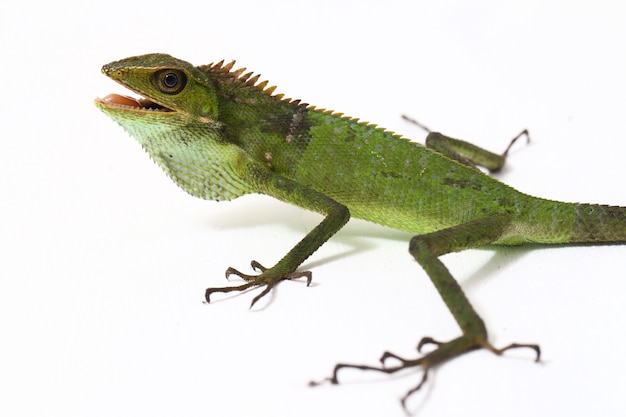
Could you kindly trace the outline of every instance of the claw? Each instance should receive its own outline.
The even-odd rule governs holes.
[[[410,396],[419,391],[426,382],[428,378],[428,372],[429,368],[425,369],[422,377],[420,381],[415,387],[411,389],[402,397],[401,402],[402,407],[405,411],[405,412],[409,413],[409,412],[406,406],[406,402]]]
[[[268,269],[262,265],[258,262],[253,260],[252,262],[251,260],[251,268],[256,271],[264,272]]]
[[[400,362],[401,364],[405,365],[410,361],[391,352],[385,351],[379,360],[379,361],[383,367],[386,367],[386,361],[391,358],[396,360]]]
[[[228,267],[225,272],[226,278],[229,279],[230,275],[235,275],[246,281],[253,281],[260,277],[259,276],[247,274],[245,274],[234,268]],[[251,263],[251,268],[255,271],[260,271],[261,274],[267,270],[265,267],[258,262],[253,260]]]
[[[207,288],[205,292],[205,298],[207,303],[210,303],[210,298],[211,294],[218,292],[226,293],[236,291],[243,291],[254,286],[259,284],[252,282],[248,282],[239,286],[223,287],[219,287]]]
[[[437,346],[440,346],[444,343],[434,340],[433,338],[429,337],[423,337],[418,344],[417,349],[417,351],[421,353],[421,351],[422,347],[428,344],[433,344]]]
[[[524,136],[526,137],[526,144],[530,143],[530,137],[529,133],[527,129],[525,129],[522,131],[516,136],[511,140],[509,144],[505,150],[501,155],[502,157],[506,157],[508,153],[511,148],[515,143],[517,140]]]
[[[333,371],[332,376],[321,381],[310,381],[308,385],[312,387],[320,385],[325,382],[329,382],[334,385],[339,384],[338,373],[342,368],[350,368],[365,371],[375,371],[389,374],[393,374],[404,369],[413,367],[422,366],[423,370],[423,375],[419,383],[402,397],[401,404],[404,410],[408,413],[406,406],[406,402],[410,396],[420,390],[427,380],[429,371],[431,366],[425,362],[425,357],[413,360],[408,360],[390,352],[385,352],[380,359],[382,366],[376,366],[349,364],[345,364],[341,363],[336,365]],[[386,367],[384,363],[387,358],[391,358],[399,360],[401,364],[394,367]]]
[[[341,369],[347,368],[365,371],[375,371],[390,374],[409,368],[422,367],[423,375],[418,384],[404,395],[401,400],[402,407],[407,413],[406,402],[410,397],[421,389],[428,379],[428,373],[433,367],[469,351],[481,348],[485,348],[495,354],[500,355],[511,349],[522,348],[528,348],[534,350],[536,354],[536,362],[540,362],[540,349],[538,345],[513,343],[503,348],[495,348],[483,338],[471,338],[466,335],[446,343],[439,342],[429,337],[422,338],[417,347],[419,352],[425,344],[435,344],[438,348],[417,359],[407,359],[391,352],[384,352],[380,359],[381,365],[376,366],[340,363],[335,366],[331,376],[319,382],[311,381],[309,386],[317,386],[325,382],[333,384],[339,384],[338,374]],[[393,359],[401,362],[395,366],[386,366],[387,359]]]
[[[496,348],[490,344],[486,342],[482,346],[493,353],[499,356],[505,352],[509,350],[521,348],[528,348],[534,350],[536,354],[535,362],[540,362],[541,352],[540,346],[537,344],[526,344],[512,343],[502,348]]]
[[[247,282],[239,286],[217,287],[207,288],[205,294],[206,303],[210,303],[210,296],[214,293],[219,292],[224,293],[244,291],[249,288],[260,286],[266,286],[260,294],[253,298],[250,307],[254,306],[256,302],[269,293],[276,284],[283,280],[290,280],[302,278],[306,278],[307,287],[311,285],[312,279],[312,274],[310,271],[294,272],[273,275],[273,268],[267,268],[258,262],[253,260],[250,265],[254,271],[261,272],[257,275],[245,274],[234,268],[230,267],[226,269],[225,274],[226,279],[229,279],[231,275],[235,275]]]
[[[229,280],[230,275],[236,275],[244,279],[248,276],[235,269],[231,267],[230,267],[226,269],[225,274],[226,279]]]

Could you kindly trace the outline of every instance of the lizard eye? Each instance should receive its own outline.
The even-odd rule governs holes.
[[[162,92],[168,94],[178,94],[185,86],[187,81],[187,77],[182,71],[176,70],[166,69],[168,70],[162,70],[155,73],[153,81],[156,87]]]

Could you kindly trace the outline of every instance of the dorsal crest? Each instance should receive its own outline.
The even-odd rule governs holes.
[[[208,74],[210,78],[216,80],[221,84],[225,86],[231,86],[235,88],[244,88],[250,91],[259,92],[268,96],[289,104],[303,107],[310,111],[314,111],[354,122],[363,124],[390,134],[397,138],[406,139],[395,133],[379,127],[375,124],[363,121],[358,118],[347,116],[340,112],[314,106],[303,102],[299,99],[294,99],[286,97],[282,93],[275,94],[276,86],[268,86],[268,81],[264,80],[259,82],[260,74],[255,74],[251,71],[247,71],[247,67],[242,67],[234,70],[235,60],[226,63],[224,59],[218,62],[199,66],[200,70]]]
[[[237,87],[241,87],[260,92],[267,95],[290,104],[307,107],[308,103],[301,103],[301,100],[284,97],[284,94],[275,94],[276,86],[268,86],[268,81],[264,80],[259,82],[260,74],[255,74],[251,71],[246,72],[248,68],[244,67],[233,70],[236,61],[234,60],[227,63],[223,60],[218,62],[200,66],[198,68],[225,84],[230,84]]]

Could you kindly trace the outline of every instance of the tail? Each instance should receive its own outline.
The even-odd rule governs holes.
[[[529,242],[547,244],[582,243],[599,243],[626,242],[626,207],[591,204],[568,203],[539,199],[534,199],[530,205],[523,209],[515,227],[519,240],[514,243]]]
[[[626,242],[626,207],[591,204],[575,204],[575,210],[576,214],[570,228],[570,242],[584,243],[585,242],[594,243]]]

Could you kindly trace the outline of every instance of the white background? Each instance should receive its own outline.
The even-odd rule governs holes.
[[[337,360],[374,364],[385,349],[410,356],[422,335],[448,340],[460,333],[426,276],[406,252],[409,236],[354,220],[303,265],[314,270],[314,286],[285,282],[256,309],[247,309],[255,291],[203,305],[204,288],[226,284],[222,276],[227,265],[246,270],[251,258],[272,265],[321,218],[261,196],[249,196],[230,203],[201,202],[178,189],[124,132],[91,105],[96,96],[123,90],[100,73],[101,64],[136,54],[163,51],[199,65],[226,58],[264,75],[282,93],[379,124],[421,142],[425,134],[398,118],[406,112],[433,128],[499,152],[520,129],[529,128],[533,143],[516,147],[499,178],[530,194],[565,200],[625,204],[626,96],[626,33],[620,1],[443,1],[433,2],[130,1],[59,2],[4,1],[0,6],[0,142],[0,415],[13,416],[403,416],[398,399],[421,378],[420,372],[408,372],[401,378],[355,372],[341,374],[344,385],[308,388],[308,380],[326,377]],[[544,364],[533,364],[531,352],[514,351],[499,359],[487,352],[474,352],[436,369],[426,388],[410,400],[409,409],[421,416],[618,415],[626,410],[626,360],[623,355],[626,281],[624,246],[484,249],[445,256],[446,262],[488,324],[494,343],[540,342],[544,353]]]

